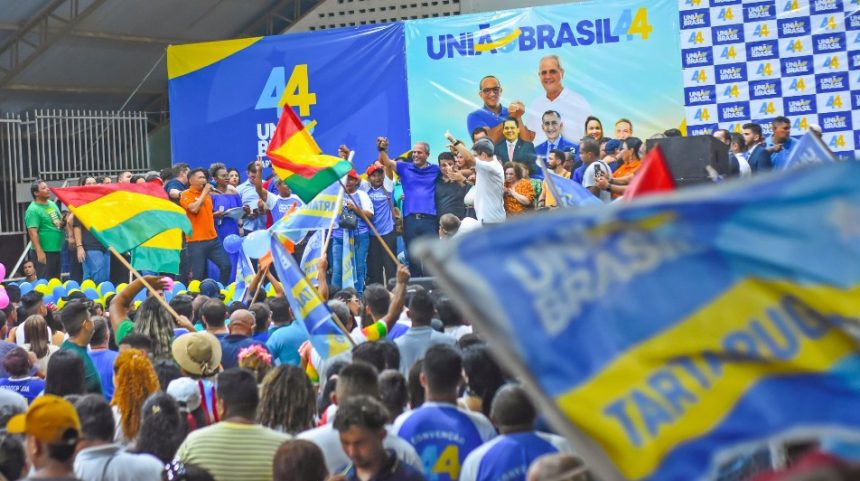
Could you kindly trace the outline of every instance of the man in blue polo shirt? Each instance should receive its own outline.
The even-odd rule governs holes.
[[[412,242],[419,237],[434,237],[438,235],[438,227],[435,204],[435,191],[436,181],[440,174],[440,166],[427,162],[430,152],[429,143],[420,141],[415,143],[412,150],[412,162],[398,161],[391,160],[388,155],[388,142],[386,138],[379,137],[377,141],[379,152],[379,161],[384,167],[386,176],[392,180],[395,170],[400,178],[403,189],[404,196],[402,213],[404,221],[404,238],[408,255],[408,264],[413,277],[423,277],[424,273],[419,262],[411,256],[409,249]]]
[[[771,154],[771,161],[773,170],[782,170],[785,166],[792,151],[797,143],[795,139],[790,136],[791,123],[787,117],[779,116],[774,119],[772,123],[772,129],[773,133],[768,142],[768,150]]]
[[[404,413],[397,418],[393,426],[394,432],[413,446],[424,463],[424,473],[427,478],[437,481],[455,481],[459,479],[462,463],[471,452],[495,436],[495,430],[489,420],[480,413],[463,410],[457,407],[458,388],[462,377],[462,358],[456,349],[447,345],[434,345],[427,350],[420,375],[420,381],[425,391],[426,402],[417,409]]]
[[[523,388],[517,385],[511,384],[501,388],[496,394],[493,400],[490,414],[493,421],[498,428],[500,435],[471,452],[465,459],[460,476],[460,481],[491,481],[496,480],[525,481],[528,468],[534,460],[545,454],[563,452],[572,454],[572,450],[565,439],[555,435],[534,431],[534,422],[537,416],[535,408],[529,400]]]
[[[510,116],[508,109],[502,105],[500,101],[502,89],[499,81],[495,76],[488,75],[481,79],[479,83],[479,96],[483,101],[483,106],[467,115],[467,130],[470,134],[477,129],[483,127],[487,128],[490,136],[494,143],[500,141],[502,137],[502,125],[505,119]]]

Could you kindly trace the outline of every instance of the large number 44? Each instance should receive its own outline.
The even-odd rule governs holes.
[[[424,448],[421,453],[422,462],[425,468],[425,473],[430,481],[453,481],[459,479],[460,469],[459,446],[452,444],[444,447],[440,456],[438,450],[439,446],[431,445]]]
[[[316,94],[309,90],[308,64],[299,64],[294,66],[288,80],[284,67],[276,67],[272,69],[258,99],[255,109],[259,110],[272,108],[280,110],[284,105],[288,105],[299,108],[299,116],[304,117],[310,116],[310,106],[317,104]]]

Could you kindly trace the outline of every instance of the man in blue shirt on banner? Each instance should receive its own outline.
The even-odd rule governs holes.
[[[395,170],[400,179],[403,187],[404,197],[403,203],[404,239],[408,253],[410,245],[414,240],[420,237],[436,237],[438,230],[438,225],[435,204],[435,189],[436,181],[440,174],[439,166],[428,162],[430,151],[429,144],[421,141],[415,143],[412,150],[412,162],[390,160],[387,151],[389,142],[384,138],[378,138],[379,160],[384,167],[386,176],[391,179]],[[414,277],[423,277],[424,274],[419,261],[408,254],[409,267]]]
[[[488,75],[481,79],[479,83],[479,96],[483,102],[483,106],[467,115],[467,132],[472,133],[477,129],[482,127],[486,127],[493,142],[499,142],[502,138],[502,126],[505,119],[509,117],[509,112],[507,108],[502,105],[500,100],[501,96],[502,88],[498,79],[492,75]]]
[[[570,141],[561,134],[564,127],[563,119],[561,118],[561,114],[553,110],[549,110],[544,113],[542,117],[541,128],[548,139],[536,146],[536,154],[546,159],[553,150],[561,150],[575,162],[578,156],[578,145]]]
[[[404,413],[396,419],[393,428],[397,435],[414,446],[424,464],[424,473],[430,481],[458,481],[462,464],[468,454],[497,435],[489,420],[479,413],[459,409],[456,404],[462,375],[462,358],[455,348],[445,345],[434,345],[427,350],[419,379],[425,391],[426,402],[417,409]]]
[[[529,400],[524,389],[520,386],[511,384],[500,388],[492,401],[491,418],[499,430],[499,436],[482,445],[467,456],[463,465],[459,481],[493,481],[497,480],[518,481],[525,481],[528,468],[533,461],[542,455],[560,452],[573,453],[566,439],[559,436],[535,431],[534,424],[537,414],[536,409]]]
[[[771,162],[774,170],[780,170],[784,168],[797,142],[790,134],[791,125],[790,120],[786,117],[780,116],[773,119],[772,126],[773,133],[768,143],[768,151],[771,152]]]

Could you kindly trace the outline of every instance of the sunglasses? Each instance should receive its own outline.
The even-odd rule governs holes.
[[[487,95],[492,94],[490,93],[496,94],[500,93],[501,89],[501,87],[490,87],[488,88],[484,88],[480,91],[484,94]]]

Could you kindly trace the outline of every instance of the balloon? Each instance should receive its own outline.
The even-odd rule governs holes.
[[[19,288],[21,292],[21,295],[25,295],[33,290],[33,285],[30,283],[25,281],[20,283]]]
[[[0,309],[6,308],[8,305],[10,301],[7,293],[5,289],[0,289]]]
[[[136,296],[134,298],[135,301],[144,301],[146,298],[146,289],[142,289],[142,290],[138,292]]]
[[[109,281],[105,281],[98,285],[98,289],[97,287],[99,293],[104,296],[108,292],[116,291],[116,286],[115,288],[114,284]]]
[[[82,291],[85,291],[90,288],[94,289],[97,287],[96,286],[95,282],[90,279],[86,279],[88,280],[84,280],[81,284],[80,287]]]
[[[57,306],[58,310],[62,310],[67,302],[65,300],[61,299],[57,301]]]
[[[52,294],[55,299],[59,299],[63,297],[67,294],[66,288],[61,285],[55,287],[51,290]]]
[[[166,276],[162,278],[163,283],[165,284],[164,291],[173,291],[174,285],[174,280],[171,278]]]
[[[50,291],[50,290],[47,285],[48,284],[37,284],[33,290],[40,293],[44,295],[47,295]]]
[[[48,283],[48,281],[44,279],[37,279],[33,284],[34,286],[39,285],[47,285]]]
[[[51,290],[52,290],[58,286],[62,286],[62,283],[58,278],[53,278],[49,280],[47,284],[50,289]]]
[[[187,287],[181,282],[174,282],[172,291],[176,294],[178,295],[180,292],[188,290],[187,289]]]
[[[87,298],[91,300],[94,300],[99,298],[99,294],[95,288],[88,288],[83,291]]]
[[[0,282],[1,282],[5,279],[6,271],[5,265],[2,263],[0,263]],[[7,305],[8,303],[8,297],[7,299]]]
[[[226,252],[230,254],[238,253],[242,246],[242,238],[235,234],[231,234],[226,237],[223,242],[223,247]]]
[[[260,258],[270,251],[269,234],[267,230],[257,230],[245,237],[242,245],[245,253],[252,258]]]
[[[124,290],[129,285],[126,283],[121,283],[117,286],[116,287],[116,292],[118,293]]]
[[[46,304],[50,304],[55,303],[55,299],[52,294],[51,296],[49,293],[49,295],[45,295],[43,298],[43,302]]]
[[[188,287],[188,291],[195,293],[199,293],[200,291],[200,285],[202,283],[198,280],[193,280],[189,283]]]
[[[73,289],[79,289],[82,287],[74,280],[69,280],[65,282],[64,286],[67,290],[67,292],[71,291]]]
[[[271,284],[269,284],[266,290],[267,297],[274,297],[276,296],[276,292],[274,286]]]
[[[170,302],[174,296],[173,292],[167,290],[163,292],[164,297],[166,301]]]
[[[142,301],[138,300],[135,300],[133,303],[135,309],[138,309]]]
[[[227,295],[230,293],[225,289],[221,289],[220,292],[221,296],[225,299],[225,303],[230,301],[231,300],[231,296]]]

